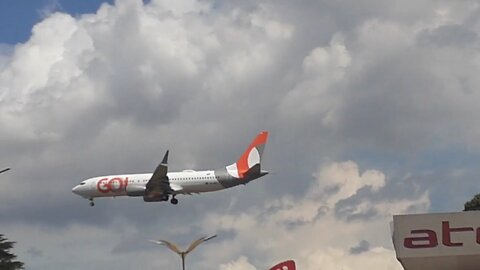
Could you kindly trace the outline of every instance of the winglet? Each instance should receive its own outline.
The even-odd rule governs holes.
[[[161,164],[166,165],[168,164],[168,160],[169,150],[167,150],[165,154],[161,163]]]

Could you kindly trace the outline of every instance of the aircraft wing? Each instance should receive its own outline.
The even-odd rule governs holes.
[[[169,180],[167,175],[168,167],[167,162],[168,164],[168,157],[169,151],[167,150],[163,159],[161,163],[158,165],[151,178],[146,185],[146,187],[147,193],[157,195],[168,194],[172,191],[170,187]]]
[[[2,173],[10,170],[10,168],[5,168],[7,169],[0,170],[0,173]]]

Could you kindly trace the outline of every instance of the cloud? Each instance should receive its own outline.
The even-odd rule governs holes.
[[[363,240],[359,242],[358,245],[351,248],[350,249],[350,253],[354,255],[357,255],[362,253],[367,252],[370,250],[370,244],[368,241],[364,240]]]
[[[475,43],[478,39],[477,33],[461,25],[443,25],[439,27],[430,31],[426,31],[421,35],[419,37],[419,43],[427,45],[451,46],[454,47],[468,46]]]
[[[401,269],[395,258],[390,239],[388,225],[392,215],[408,212],[412,207],[418,207],[425,211],[429,208],[428,193],[419,193],[413,198],[376,201],[366,198],[359,204],[350,206],[350,216],[359,215],[369,209],[374,209],[376,213],[367,219],[354,218],[350,219],[338,218],[336,206],[343,201],[356,196],[365,188],[369,188],[373,197],[377,194],[385,192],[387,183],[383,174],[376,170],[370,170],[360,173],[358,166],[353,162],[348,162],[332,163],[320,166],[315,180],[306,193],[295,198],[286,196],[267,202],[263,206],[247,209],[242,214],[209,214],[205,219],[202,227],[220,230],[232,230],[236,233],[233,240],[222,244],[222,252],[217,252],[217,257],[239,254],[249,257],[260,258],[262,262],[274,262],[283,258],[294,258],[302,269],[317,269],[321,265],[324,270],[343,268],[348,269],[366,268],[375,269]],[[331,185],[338,186],[332,192]],[[359,242],[359,239],[368,239]]]
[[[247,258],[242,256],[243,257],[241,257],[235,261],[230,263],[220,265],[219,270],[256,270],[256,268],[249,263]]]
[[[7,65],[9,58],[10,60],[11,55],[13,52],[13,47],[10,45],[0,43],[0,69],[4,69],[2,68]]]
[[[43,252],[40,250],[35,248],[31,248],[27,250],[27,253],[31,255],[33,257],[39,257],[43,256]]]
[[[333,38],[328,47],[318,47],[314,49],[303,59],[302,68],[303,73],[299,82],[292,90],[290,90],[282,100],[282,105],[278,107],[280,115],[285,118],[294,121],[311,118],[327,127],[335,119],[336,107],[338,103],[339,86],[345,78],[347,70],[351,63],[351,57],[340,35]],[[302,104],[302,106],[297,105]]]
[[[0,46],[0,162],[13,170],[0,176],[0,225],[18,244],[20,254],[32,269],[132,268],[170,268],[178,266],[169,253],[143,242],[152,238],[176,239],[185,246],[193,238],[216,232],[226,234],[188,256],[201,269],[246,267],[262,269],[291,255],[292,248],[302,269],[334,268],[398,269],[389,238],[388,223],[393,213],[452,210],[469,198],[476,185],[480,128],[477,122],[479,94],[478,13],[480,9],[476,1],[397,1],[392,5],[380,0],[369,0],[362,5],[349,1],[330,3],[315,1],[211,1],[117,0],[114,5],[103,4],[96,13],[73,16],[55,9],[33,28],[29,41],[12,47]],[[95,175],[152,172],[166,149],[171,149],[170,170],[220,168],[235,161],[255,134],[264,128],[271,132],[263,166],[274,173],[244,187],[206,195],[180,198],[180,205],[146,204],[133,198],[99,199],[95,208],[69,192],[77,182]],[[89,266],[70,260],[75,257],[88,258]],[[140,263],[127,258],[145,257]],[[70,255],[58,257],[66,249]]]
[[[44,7],[37,11],[41,18],[45,19],[46,18],[53,14],[55,12],[59,10],[62,10],[62,7],[59,1],[57,0],[49,0],[47,4]]]

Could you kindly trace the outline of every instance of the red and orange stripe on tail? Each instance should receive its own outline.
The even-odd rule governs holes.
[[[236,163],[226,167],[229,174],[237,178],[244,178],[247,173],[250,169],[256,165],[261,163],[261,158],[266,142],[267,144],[268,134],[270,134],[266,131],[261,131],[256,137],[249,146]]]

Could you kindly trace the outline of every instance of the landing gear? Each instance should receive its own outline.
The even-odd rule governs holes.
[[[93,198],[88,199],[90,200],[90,206],[93,207],[95,205],[93,199]]]
[[[173,195],[171,201],[170,199],[171,204],[176,205],[178,204],[178,199],[176,199]]]

